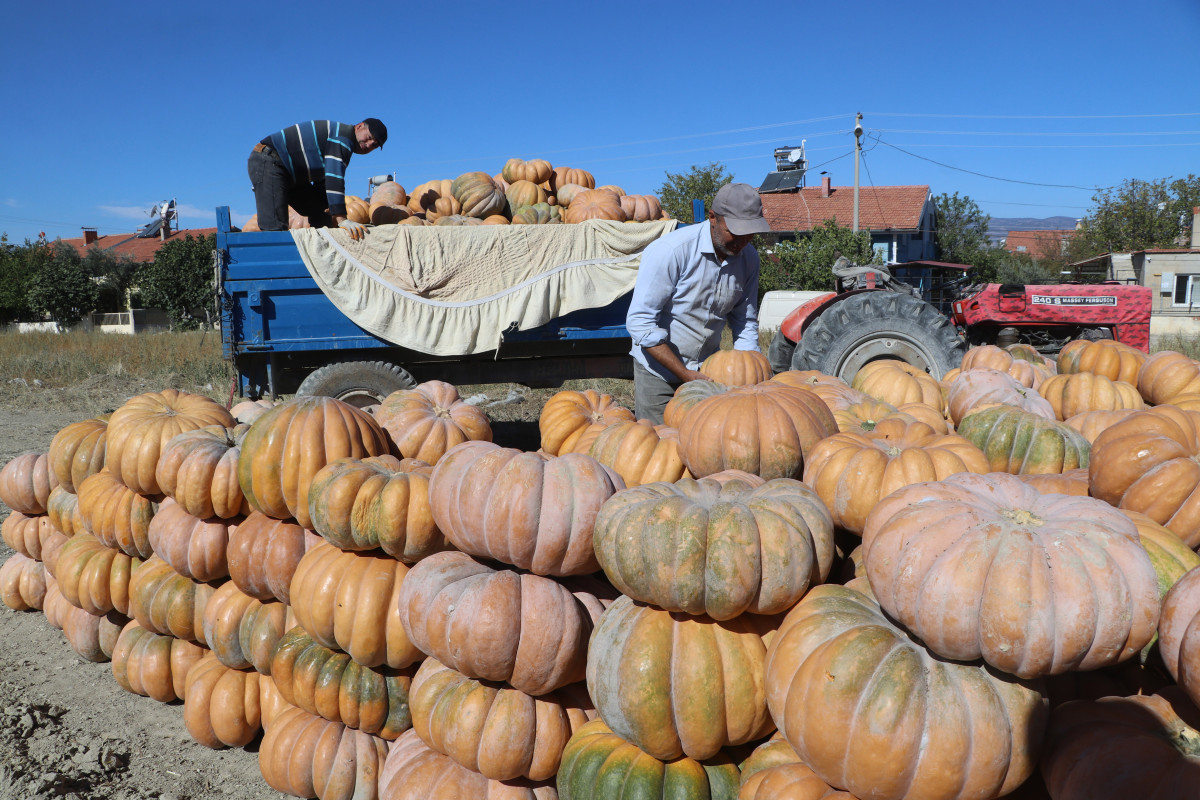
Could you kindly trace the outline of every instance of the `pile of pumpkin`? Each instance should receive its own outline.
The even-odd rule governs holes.
[[[379,185],[367,200],[355,195],[346,195],[347,219],[364,224],[445,225],[579,223],[593,218],[627,222],[644,222],[668,218],[655,195],[630,195],[617,185],[598,186],[592,173],[579,168],[554,167],[544,159],[525,160],[513,158],[495,175],[477,171],[465,173],[454,179],[437,179],[420,184],[410,193],[393,180]],[[309,227],[309,220],[289,207],[289,228]],[[258,231],[257,218],[256,214],[243,226],[242,231]]]
[[[1200,418],[1200,363],[1173,351],[1146,354],[1113,342],[1074,342],[1051,361],[1029,348],[975,347],[943,382],[897,361],[869,363],[850,384],[816,372],[772,373],[762,354],[722,350],[702,365],[711,379],[681,386],[656,427],[594,391],[561,391],[543,406],[537,453],[493,444],[487,416],[436,380],[390,396],[372,413],[319,396],[225,408],[207,398],[170,390],[133,397],[113,414],[62,428],[45,453],[19,456],[0,471],[4,540],[17,552],[0,569],[0,595],[11,609],[40,608],[84,659],[107,661],[122,688],[166,702],[181,700],[188,733],[209,748],[259,743],[261,773],[272,788],[305,798],[726,798],[761,799],[1196,798],[1200,784]]]

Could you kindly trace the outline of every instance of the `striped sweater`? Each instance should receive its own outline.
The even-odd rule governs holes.
[[[311,120],[294,125],[272,134],[261,141],[276,150],[282,162],[296,182],[311,182],[324,181],[330,215],[345,216],[345,171],[353,152],[354,125],[326,120]]]

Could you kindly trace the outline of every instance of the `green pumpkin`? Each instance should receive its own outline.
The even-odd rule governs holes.
[[[462,215],[481,219],[501,212],[505,209],[506,199],[504,193],[488,174],[483,172],[470,172],[456,177],[451,186],[451,192],[462,207]]]
[[[558,206],[552,206],[544,202],[539,202],[534,204],[522,206],[515,211],[512,218],[512,224],[541,224],[562,223],[561,210]]]
[[[968,414],[958,426],[957,433],[980,448],[987,458],[992,471],[1019,475],[1044,474],[1060,474],[1071,469],[1088,467],[1091,446],[1083,435],[1063,423],[1047,419],[1015,407],[1000,405]]]
[[[735,800],[739,790],[739,770],[724,754],[703,762],[684,757],[664,762],[654,758],[614,733],[599,719],[586,724],[573,735],[564,750],[557,778],[558,800],[631,800],[645,798],[685,798],[689,800]]]

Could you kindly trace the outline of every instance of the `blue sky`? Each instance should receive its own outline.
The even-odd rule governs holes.
[[[978,3],[940,0],[840,3],[575,3],[520,5],[489,3],[344,5],[296,0],[288,4],[194,3],[97,4],[68,0],[56,3],[6,3],[0,77],[6,124],[0,126],[0,229],[14,243],[38,236],[76,238],[84,225],[108,234],[131,232],[147,222],[151,205],[176,197],[185,229],[213,226],[215,206],[229,205],[237,222],[255,211],[245,165],[250,146],[274,130],[313,117],[353,122],[376,115],[390,127],[386,149],[351,160],[347,190],[365,196],[369,176],[392,172],[405,187],[476,170],[497,174],[507,157],[545,157],[551,164],[584,168],[631,193],[654,193],[668,172],[718,160],[740,180],[757,185],[773,167],[772,149],[807,142],[811,186],[827,170],[836,186],[853,184],[853,114],[864,113],[863,185],[928,184],[934,193],[966,193],[993,217],[1085,215],[1096,187],[1200,172],[1200,0]]]

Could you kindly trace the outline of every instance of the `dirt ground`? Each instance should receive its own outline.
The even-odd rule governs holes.
[[[183,703],[165,704],[123,691],[112,676],[110,663],[90,663],[79,657],[39,611],[15,612],[0,604],[0,800],[66,798],[73,800],[263,800],[288,797],[271,789],[262,778],[257,761],[257,742],[247,747],[213,751],[193,741],[183,724]],[[132,395],[163,388],[102,378],[93,384],[62,390],[8,383],[0,384],[0,465],[27,451],[46,452],[55,433],[65,425],[111,411]],[[554,392],[502,384],[462,388],[464,397],[483,394],[488,398],[475,400],[492,417],[495,440],[507,446],[537,449],[537,419],[543,401]],[[624,382],[606,382],[619,401],[632,402],[621,396]],[[0,541],[0,562],[13,553]],[[8,516],[8,509],[0,504],[0,518]]]

